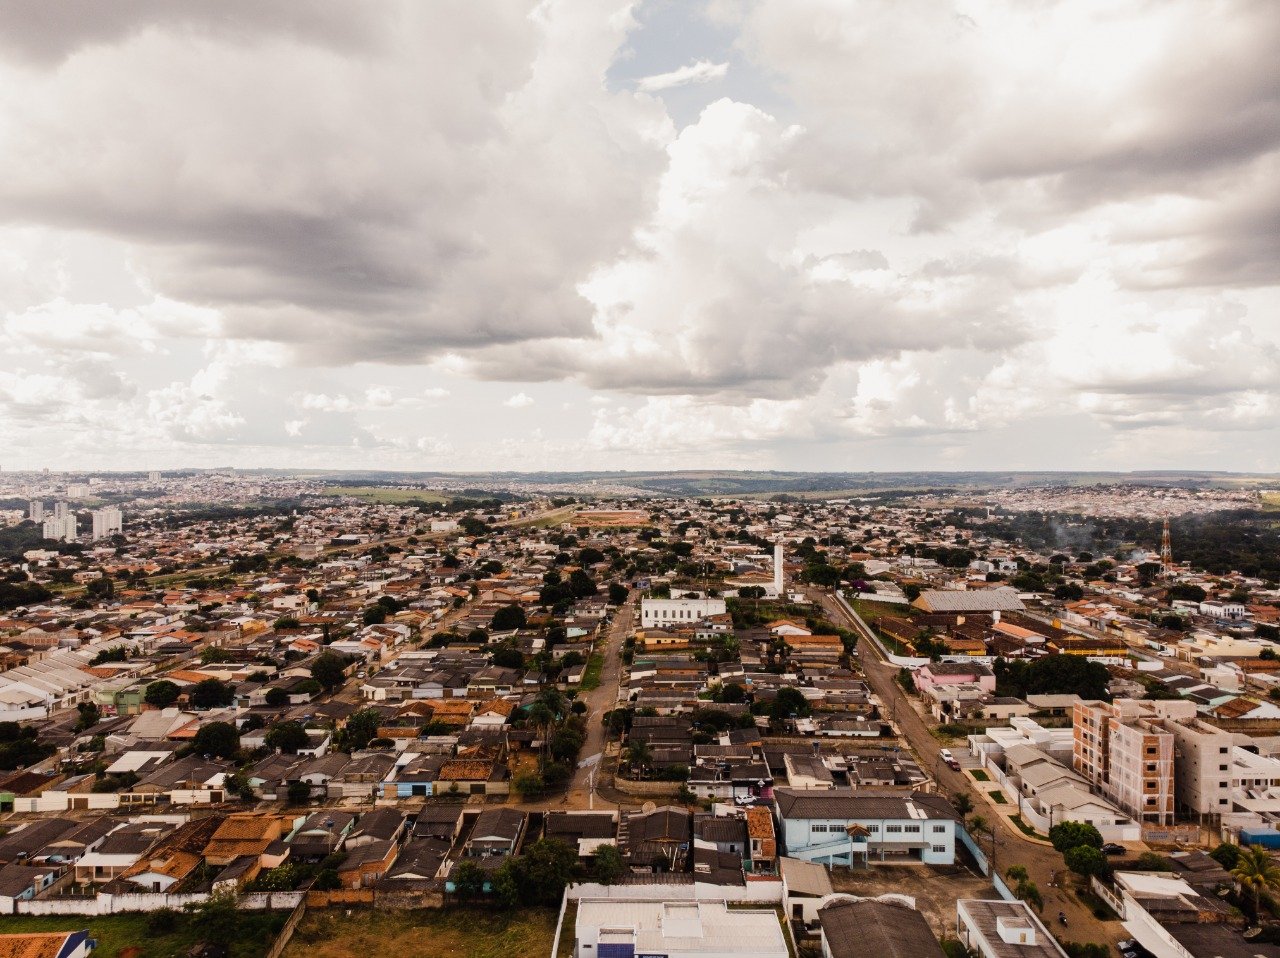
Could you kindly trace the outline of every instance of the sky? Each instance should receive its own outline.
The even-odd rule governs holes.
[[[355,4],[274,0],[179,4],[166,0],[13,0],[0,6],[0,469],[156,469],[197,466],[458,470],[755,468],[788,470],[1170,469],[1280,472],[1280,3],[1269,0],[395,0]]]

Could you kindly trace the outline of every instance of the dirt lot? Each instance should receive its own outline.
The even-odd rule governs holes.
[[[544,956],[550,953],[557,915],[555,910],[530,908],[512,912],[453,907],[446,909],[408,912],[350,911],[309,912],[298,928],[283,958],[344,958],[377,955],[412,955],[421,958],[508,958],[512,956]]]
[[[915,896],[918,910],[925,916],[934,932],[940,937],[946,934],[955,937],[956,901],[963,898],[993,898],[998,897],[987,879],[960,866],[932,866],[916,863],[874,864],[868,869],[849,870],[841,867],[832,868],[830,874],[833,890],[869,897],[891,893]]]

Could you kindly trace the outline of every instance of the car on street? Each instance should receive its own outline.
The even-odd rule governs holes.
[[[1113,842],[1109,842],[1102,845],[1101,850],[1106,855],[1125,855],[1126,849],[1121,845]]]

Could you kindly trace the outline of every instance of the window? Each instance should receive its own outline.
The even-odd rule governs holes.
[[[886,833],[902,833],[902,826],[897,824],[891,824],[886,826]]]
[[[1228,765],[1224,764],[1223,764],[1219,766],[1219,770],[1222,771],[1227,771],[1228,769]]]
[[[1228,803],[1228,799],[1224,798],[1220,798],[1218,803],[1220,804],[1218,805],[1227,805]]]
[[[822,832],[824,833],[829,831],[829,826],[826,824],[813,824],[811,827],[812,832]]]
[[[1221,754],[1228,754],[1228,748],[1226,747],[1220,747],[1219,752]]]
[[[921,832],[921,826],[918,824],[909,824],[905,826],[904,832],[908,833],[917,834]]]
[[[1220,782],[1219,785],[1220,788],[1225,788],[1229,787],[1229,783],[1227,782]]]
[[[946,825],[933,825],[932,828],[933,833],[937,834],[946,832]]]
[[[871,824],[866,826],[870,833],[879,833],[880,828],[879,824]]]
[[[946,852],[946,846],[942,845],[933,845],[930,850],[934,853],[942,854]]]

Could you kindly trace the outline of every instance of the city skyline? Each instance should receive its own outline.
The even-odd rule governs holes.
[[[342,7],[235,2],[214,8],[76,3],[74,15],[22,1],[0,9],[0,343],[0,418],[5,470],[141,470],[215,466],[402,470],[771,469],[794,471],[1163,469],[1280,472],[1279,98],[1269,54],[1280,40],[1280,7],[1252,2],[880,2],[590,2]]]

